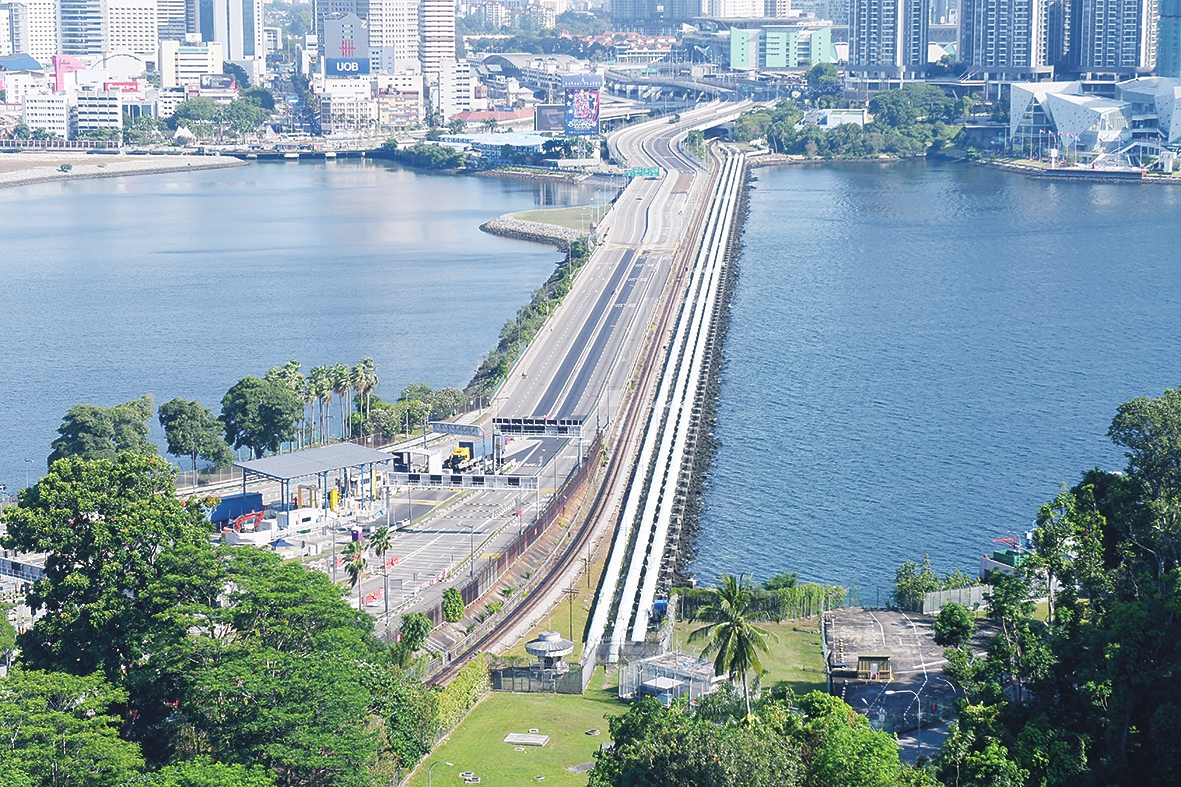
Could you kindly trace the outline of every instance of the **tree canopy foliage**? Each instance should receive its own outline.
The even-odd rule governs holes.
[[[393,662],[389,649],[373,636],[371,618],[352,608],[328,576],[254,547],[214,546],[203,513],[209,501],[179,501],[171,482],[175,469],[158,457],[124,452],[115,459],[61,459],[3,515],[7,548],[48,552],[45,578],[35,583],[27,600],[42,615],[20,639],[20,668],[0,680],[0,729],[11,752],[0,745],[0,776],[5,784],[181,787],[290,785],[364,787],[385,784],[424,755],[438,730],[438,704],[420,681]],[[46,767],[56,767],[54,781],[44,776]]]
[[[1181,777],[1181,688],[1174,677],[1181,671],[1181,517],[1181,391],[1171,390],[1156,398],[1141,397],[1119,406],[1108,435],[1125,450],[1128,463],[1122,475],[1094,469],[1038,510],[1032,550],[1014,576],[995,575],[987,616],[998,630],[984,654],[962,647],[948,647],[946,672],[963,687],[968,697],[935,769],[946,785],[1174,785]],[[1045,621],[1035,614],[1034,598],[1050,599]]]
[[[50,464],[61,458],[76,457],[87,459],[112,459],[120,452],[130,452],[152,454],[157,452],[156,446],[148,439],[149,430],[148,421],[153,413],[154,397],[150,394],[146,394],[140,399],[111,407],[103,407],[86,404],[75,405],[66,414],[58,430],[59,436],[51,443],[52,451],[48,460]]]
[[[822,108],[844,103],[834,97],[832,82],[835,78],[835,67],[821,63],[807,73],[810,97],[804,107],[786,98],[772,109],[757,109],[736,119],[733,134],[734,141],[745,142],[763,137],[774,152],[825,158],[857,158],[884,154],[903,157],[921,154],[945,144],[958,133],[959,127],[954,125],[964,110],[937,87],[920,83],[909,83],[898,89],[878,92],[867,107],[874,120],[863,126],[852,123],[824,127],[801,123],[809,106]]]
[[[265,451],[277,452],[281,443],[293,440],[296,436],[296,424],[303,418],[304,404],[291,389],[282,383],[263,380],[248,375],[230,388],[222,399],[222,413],[220,418],[225,430],[226,439],[234,448],[249,447],[255,458],[262,457]]]
[[[610,728],[615,747],[599,752],[590,777],[590,787],[634,787],[663,785],[749,787],[777,785],[808,787],[887,787],[915,783],[916,773],[900,762],[897,746],[890,735],[874,730],[866,719],[839,699],[814,691],[798,700],[788,692],[784,696],[764,698],[754,709],[754,714],[742,720],[743,702],[724,702],[703,702],[695,712],[680,701],[667,710],[654,698],[644,698],[624,714],[611,719]]]

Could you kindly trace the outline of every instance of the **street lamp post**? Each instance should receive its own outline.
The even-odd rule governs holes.
[[[34,460],[27,458],[23,461],[25,461],[25,474],[26,476],[25,483],[26,490],[29,486],[29,474],[31,465]]]
[[[431,787],[432,772],[434,767],[440,764],[449,767],[453,766],[453,762],[441,761],[434,761],[428,768],[428,787]]]
[[[918,746],[920,753],[922,750],[921,725],[922,706],[920,693],[921,687],[919,692],[908,690],[885,690],[884,695],[892,695],[900,693],[908,693],[915,696],[917,712],[917,727],[916,736],[918,739]]]
[[[474,519],[469,525],[470,552],[469,561],[469,579],[474,578]]]

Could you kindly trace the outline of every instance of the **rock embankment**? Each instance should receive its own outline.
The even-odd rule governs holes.
[[[498,236],[553,245],[563,251],[568,251],[570,244],[583,234],[576,230],[549,224],[518,219],[507,213],[480,226],[480,230]]]

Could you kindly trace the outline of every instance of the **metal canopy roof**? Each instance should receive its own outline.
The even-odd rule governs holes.
[[[312,476],[358,466],[388,462],[393,458],[387,453],[351,443],[338,443],[288,454],[282,454],[249,461],[238,462],[234,465],[247,472],[283,481]]]

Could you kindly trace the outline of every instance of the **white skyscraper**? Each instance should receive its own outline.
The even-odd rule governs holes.
[[[421,0],[419,13],[421,34],[420,56],[424,73],[432,74],[439,72],[442,61],[455,59],[456,53],[455,22],[455,5],[453,0]]]
[[[260,78],[265,71],[265,41],[263,29],[262,0],[213,0],[213,39],[221,44],[225,59],[241,66],[252,74],[252,79]]]
[[[419,0],[370,0],[368,14],[369,51],[374,71],[390,73],[419,71],[421,67],[419,60]]]
[[[152,60],[156,58],[158,43],[157,0],[105,0],[103,4],[104,8],[103,29],[103,53],[132,53]]]

